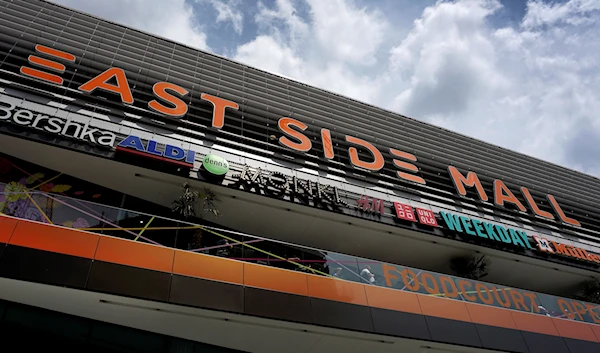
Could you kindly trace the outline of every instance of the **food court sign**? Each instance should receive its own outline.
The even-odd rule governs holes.
[[[382,264],[378,272],[383,274],[383,285],[390,288],[468,302],[548,316],[586,322],[600,325],[600,306],[576,300],[568,299],[487,283],[414,269],[407,267],[386,264]]]

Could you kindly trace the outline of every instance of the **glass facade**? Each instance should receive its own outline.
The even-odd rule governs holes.
[[[242,233],[198,219],[178,220],[170,209],[120,193],[4,155],[0,160],[3,165],[0,176],[0,212],[10,216],[82,230],[146,243],[286,269],[404,291],[532,313],[551,317],[564,318],[591,323],[600,323],[600,309],[597,305],[530,291],[456,277],[334,252],[271,240],[254,235]]]

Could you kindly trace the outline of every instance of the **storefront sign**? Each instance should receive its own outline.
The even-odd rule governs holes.
[[[270,196],[279,197],[289,197],[290,201],[311,202],[315,205],[320,204],[328,205],[337,208],[348,204],[341,199],[338,188],[328,185],[308,180],[304,180],[300,179],[295,176],[287,176],[282,173],[265,171],[259,168],[255,169],[245,165],[240,173],[232,176],[238,180],[237,186],[263,193]]]
[[[398,220],[413,222],[418,222],[421,224],[433,227],[437,227],[438,225],[435,215],[431,210],[420,208],[414,208],[410,205],[397,202],[393,202],[391,208]],[[361,195],[359,199],[356,202],[358,210],[367,214],[380,216],[386,214],[385,209],[386,203],[384,200],[366,195]]]
[[[443,297],[453,300],[469,302],[552,317],[581,321],[600,325],[600,306],[576,300],[561,298],[554,296],[466,279],[398,266],[386,264],[381,264],[381,270],[383,274],[385,286],[401,290],[439,297]]]
[[[386,158],[396,167],[396,176],[402,181],[424,186],[426,182],[419,174],[416,155],[390,148],[384,154],[371,143],[350,135],[346,135],[342,137],[350,146],[347,151],[351,166],[373,172],[379,172],[384,168]],[[74,55],[37,44],[35,51],[46,58],[41,58],[33,55],[29,56],[29,63],[37,67],[22,66],[20,70],[23,75],[60,86],[64,81],[58,74],[64,71],[65,65],[77,61]],[[182,98],[190,93],[186,88],[167,82],[156,82],[152,89],[156,99],[148,102],[148,109],[171,118],[181,118],[187,114],[188,106]],[[125,104],[133,104],[134,100],[125,71],[115,67],[111,67],[78,87],[80,91],[92,94],[98,90],[113,94]],[[277,124],[282,136],[278,139],[281,145],[296,152],[307,153],[313,148],[312,140],[302,132],[310,128],[304,122],[288,117],[281,117]],[[470,171],[466,176],[453,166],[448,166],[448,173],[460,196],[467,196],[467,187],[475,189],[480,200],[487,203],[490,199],[481,184],[476,173]],[[239,110],[238,103],[222,98],[201,93],[200,98],[213,106],[212,119],[212,128],[219,129],[224,127],[226,110]],[[497,179],[493,181],[494,190],[493,203],[500,207],[510,204],[523,212],[529,211],[501,180]],[[521,186],[520,190],[529,207],[530,212],[538,216],[554,220],[555,215],[541,209],[536,202],[527,188]],[[331,130],[321,128],[320,133],[323,157],[327,160],[333,159],[336,152],[333,147]],[[554,197],[548,193],[546,197],[554,212],[563,223],[575,226],[581,225],[578,221],[566,215]],[[369,152],[370,158],[359,157],[358,148]],[[38,70],[43,67],[46,71]],[[39,63],[46,63],[45,67]]]
[[[398,202],[394,202],[394,209],[396,213],[397,218],[406,221],[417,222],[417,217],[415,217],[415,213],[412,206],[407,204],[403,204]],[[438,225],[435,215],[431,210],[420,208],[416,208],[418,218],[418,222],[424,225],[435,227],[439,226]]]
[[[195,156],[195,152],[190,150],[185,150],[180,147],[167,144],[165,145],[164,149],[159,149],[157,141],[151,140],[145,145],[139,137],[133,135],[129,135],[116,146],[117,151],[122,151],[160,160],[163,161],[188,167],[193,167]]]
[[[600,256],[589,252],[584,249],[548,240],[538,236],[530,236],[524,231],[515,229],[470,218],[466,216],[443,212],[439,212],[440,215],[448,229],[457,233],[466,234],[486,239],[495,242],[509,244],[525,249],[544,252],[574,259],[587,261],[596,263],[600,263]]]
[[[551,241],[534,235],[533,239],[536,241],[538,249],[541,251],[553,254],[564,256],[575,259],[584,260],[596,263],[600,263],[600,256],[589,252],[584,249]]]
[[[18,108],[15,104],[9,103],[4,101],[0,101],[0,121],[10,122],[17,125],[28,127],[46,132],[80,140],[91,143],[109,147],[113,147],[116,139],[116,135],[108,131],[103,131],[90,125],[90,123],[82,123],[73,121],[70,119],[63,119],[33,112],[27,109]]]
[[[211,154],[207,154],[202,161],[202,165],[205,170],[212,174],[219,176],[225,175],[229,170],[229,165],[227,161],[223,158],[219,156]]]
[[[463,216],[444,212],[440,212],[440,215],[444,221],[448,229],[457,232],[488,239],[493,241],[507,243],[527,249],[533,249],[529,242],[528,236],[526,232],[493,224]]]
[[[359,210],[370,214],[381,215],[385,214],[384,204],[384,200],[383,200],[365,195],[361,195],[357,201],[357,205]]]

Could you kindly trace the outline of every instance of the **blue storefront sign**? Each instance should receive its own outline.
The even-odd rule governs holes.
[[[139,136],[129,135],[116,146],[117,150],[140,155],[161,160],[167,162],[192,168],[195,157],[195,152],[191,150],[186,150],[177,146],[166,144],[164,149],[160,149],[158,143],[153,140],[149,140],[145,145]]]

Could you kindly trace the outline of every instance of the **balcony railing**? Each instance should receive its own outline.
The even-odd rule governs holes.
[[[41,192],[0,184],[0,212],[14,217],[66,227],[173,248],[293,270],[376,286],[498,307],[553,317],[600,324],[600,306],[580,301],[452,276],[357,257],[268,239],[211,226],[196,224],[75,199],[54,193]]]

